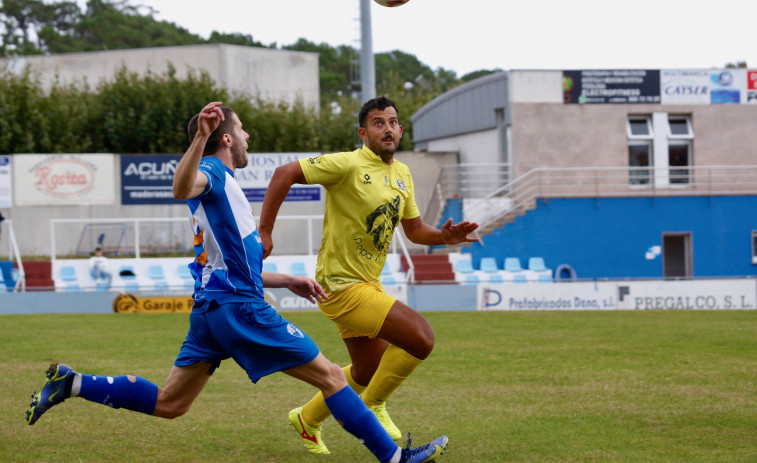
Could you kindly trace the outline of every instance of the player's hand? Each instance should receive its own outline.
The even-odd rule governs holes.
[[[478,242],[479,238],[471,238],[467,236],[477,229],[479,225],[473,222],[463,221],[453,225],[453,219],[449,218],[447,222],[442,226],[441,235],[444,243],[450,245],[465,242]]]
[[[198,134],[208,136],[219,126],[220,122],[225,119],[222,111],[220,108],[223,102],[217,101],[209,103],[203,108],[199,114],[198,123]]]
[[[306,299],[312,303],[321,302],[325,301],[328,297],[320,285],[314,280],[308,277],[302,276],[292,276],[292,282],[286,287],[295,294]]]
[[[272,239],[270,232],[265,231],[261,229],[258,229],[263,247],[263,259],[267,258],[271,253],[273,248],[273,244]]]

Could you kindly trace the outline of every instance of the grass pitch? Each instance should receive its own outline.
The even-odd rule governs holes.
[[[450,447],[439,462],[703,462],[744,463],[757,461],[757,311],[671,311],[623,312],[469,312],[425,313],[437,333],[434,353],[389,401],[389,413],[404,432],[410,431],[418,445],[443,434],[450,435]],[[234,361],[224,362],[186,416],[169,421],[123,410],[115,410],[80,399],[69,400],[47,412],[34,427],[26,425],[25,414],[32,392],[42,384],[49,361],[61,361],[82,372],[101,375],[137,374],[162,385],[188,328],[187,315],[125,314],[0,316],[0,462],[312,462],[333,463],[373,461],[368,451],[330,419],[324,425],[324,437],[332,452],[330,456],[309,455],[287,423],[287,412],[311,398],[313,388],[280,373],[252,385]],[[346,351],[332,324],[318,313],[289,313],[285,316],[312,335],[327,357],[343,365],[347,362]]]

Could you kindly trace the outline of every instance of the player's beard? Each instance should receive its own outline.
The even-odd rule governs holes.
[[[398,147],[398,141],[395,137],[391,137],[394,143],[391,148],[386,148],[383,142],[386,137],[383,137],[378,140],[374,147],[369,145],[370,150],[376,154],[380,156],[387,155],[393,155],[396,151]]]
[[[234,138],[234,142],[231,149],[232,159],[233,165],[237,168],[243,168],[248,165],[247,146],[246,142],[242,139],[235,136]]]

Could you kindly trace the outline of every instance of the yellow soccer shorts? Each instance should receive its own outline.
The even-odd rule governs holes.
[[[396,299],[388,295],[376,284],[364,282],[354,284],[339,292],[329,295],[329,299],[318,304],[321,311],[326,317],[334,321],[342,338],[347,338],[364,336],[373,337],[377,336],[390,310]]]

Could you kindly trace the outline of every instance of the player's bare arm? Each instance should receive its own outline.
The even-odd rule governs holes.
[[[321,302],[327,300],[327,295],[319,284],[309,277],[266,272],[261,272],[264,287],[273,288],[286,288],[295,294],[308,300],[312,303]]]
[[[464,221],[454,224],[451,218],[447,220],[440,230],[425,224],[419,216],[412,219],[403,219],[401,222],[406,236],[413,242],[417,244],[430,245],[456,244],[464,242],[475,242],[480,240],[467,236],[478,228],[478,224],[473,222]]]
[[[307,182],[301,167],[298,161],[293,161],[277,168],[272,177],[266,192],[263,203],[258,226],[258,230],[263,244],[264,252],[263,257],[264,259],[269,256],[273,248],[273,244],[271,235],[274,227],[275,219],[282,204],[292,185],[296,183],[301,184],[306,184]]]
[[[204,189],[208,181],[206,176],[198,172],[198,168],[206,142],[211,134],[224,118],[221,108],[222,102],[211,102],[203,108],[199,114],[198,125],[198,131],[190,146],[178,164],[175,172],[172,190],[175,199],[185,199],[197,197]]]

